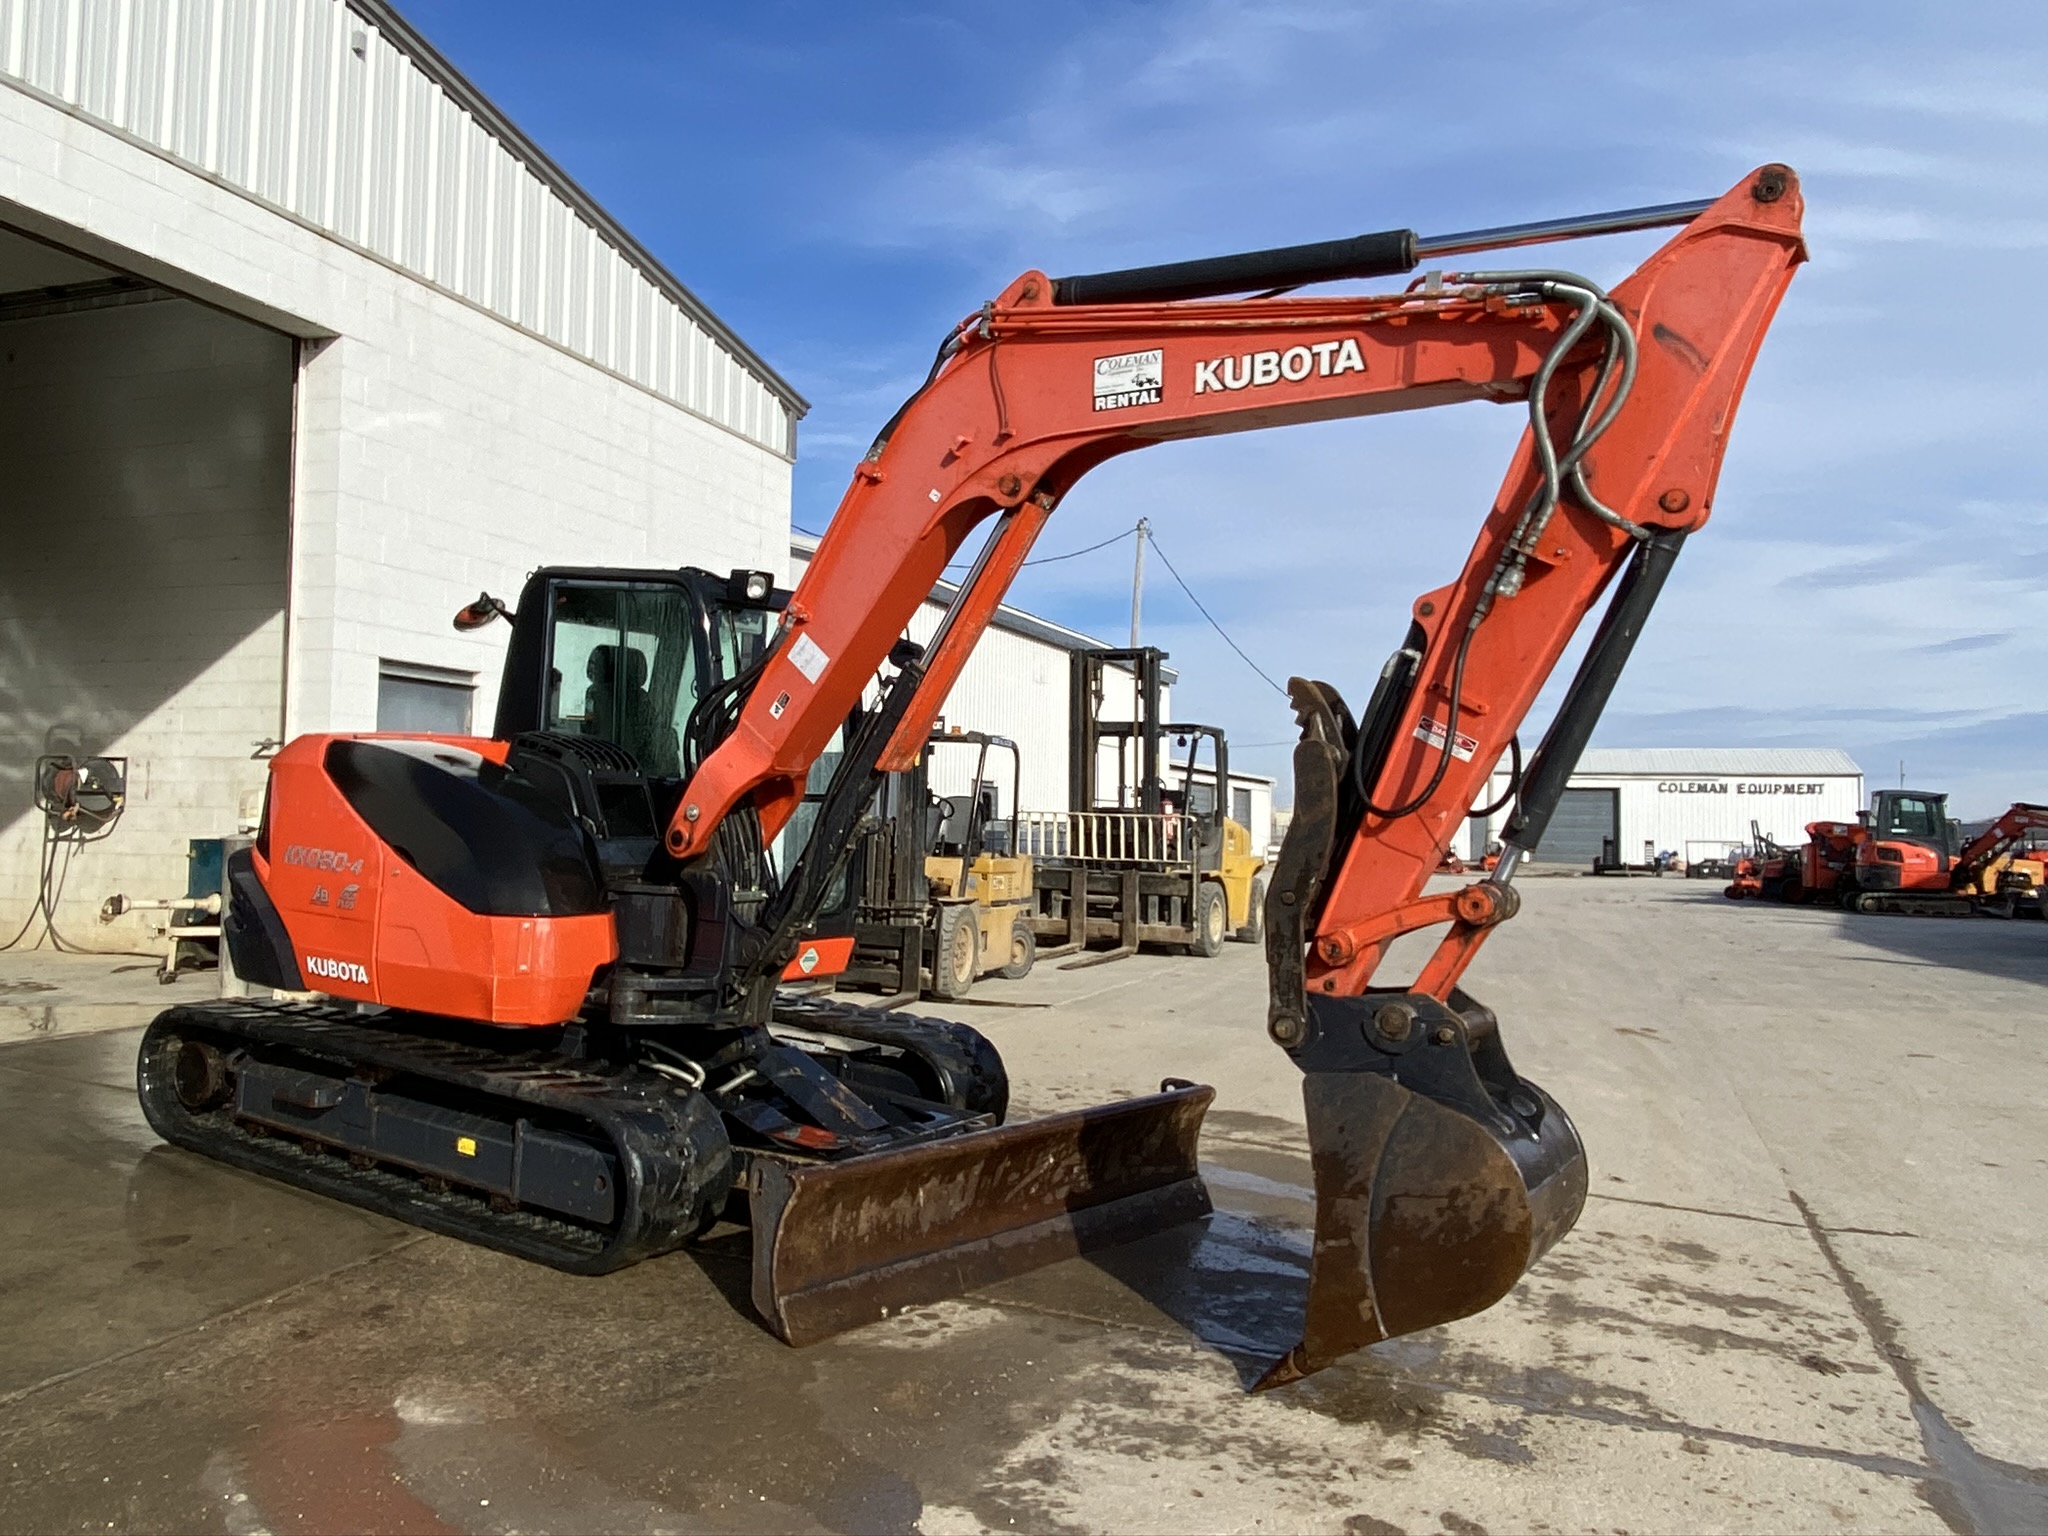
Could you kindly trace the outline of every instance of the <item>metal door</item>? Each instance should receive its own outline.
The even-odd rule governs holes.
[[[1563,795],[1534,858],[1541,863],[1590,867],[1601,851],[1603,839],[1618,838],[1618,789],[1567,788]]]

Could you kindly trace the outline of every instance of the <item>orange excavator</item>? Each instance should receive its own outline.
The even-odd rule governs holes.
[[[2018,802],[1965,844],[1947,814],[1945,794],[1906,790],[1879,790],[1857,831],[1852,858],[1839,889],[1842,906],[1859,912],[1930,916],[1969,916],[1984,909],[2014,913],[2018,897],[2035,893],[2036,883],[2013,868],[2015,856],[2035,835],[2048,830],[2048,807]]]
[[[1428,239],[1401,232],[1060,280],[1031,270],[947,334],[926,378],[869,449],[798,588],[778,594],[765,574],[544,569],[515,607],[481,598],[459,622],[513,621],[499,719],[490,738],[311,734],[276,755],[261,834],[233,865],[225,938],[241,975],[313,1001],[213,1001],[161,1014],[140,1043],[138,1092],[153,1127],[179,1146],[567,1271],[598,1273],[677,1247],[725,1216],[753,1224],[754,1302],[775,1332],[798,1344],[1082,1250],[1198,1217],[1209,1208],[1194,1154],[1210,1088],[1169,1081],[1157,1095],[1006,1125],[1007,1077],[991,1045],[968,1027],[777,990],[845,964],[846,863],[882,775],[914,766],[951,685],[1046,522],[1085,472],[1110,457],[1175,439],[1480,400],[1513,404],[1529,425],[1461,573],[1415,600],[1405,634],[1356,718],[1328,683],[1294,679],[1296,810],[1267,893],[1268,1033],[1302,1073],[1318,1209],[1303,1339],[1264,1379],[1288,1382],[1361,1346],[1490,1307],[1575,1222],[1587,1188],[1583,1147],[1562,1107],[1512,1067],[1495,1014],[1459,986],[1485,937],[1517,911],[1516,869],[1533,850],[1683,542],[1707,521],[1733,415],[1755,355],[1803,249],[1797,179],[1773,164],[1715,200]],[[1442,853],[1569,642],[1605,592],[1609,605],[1518,792],[1497,865],[1485,879],[1425,895]],[[1676,233],[1615,289],[1544,267],[1434,271],[1394,295],[1291,296],[1302,285],[1395,274],[1478,251],[1658,226]],[[928,648],[899,638],[941,574],[983,526],[988,530]],[[1412,983],[1373,984],[1391,941],[1433,927],[1442,938]],[[1324,641],[1320,662],[1349,668],[1355,653]]]
[[[1751,847],[1738,862],[1725,896],[1799,903],[1825,903],[1864,913],[1965,917],[1981,911],[2009,916],[2040,909],[2040,861],[2024,857],[2035,839],[2048,832],[2048,808],[2018,801],[1966,844],[1946,812],[1946,795],[1925,790],[1879,790],[1856,822],[1818,821],[1806,825],[1807,842],[1792,848],[1776,843],[1753,822]]]

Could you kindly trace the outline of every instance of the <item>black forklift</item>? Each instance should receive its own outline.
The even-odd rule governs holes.
[[[1030,917],[1032,865],[1018,853],[1021,753],[1013,740],[984,732],[940,728],[931,736],[916,768],[887,776],[861,833],[852,866],[858,886],[852,959],[836,984],[883,991],[889,1006],[927,996],[949,1001],[964,998],[985,973],[1021,980],[1036,962],[1037,945]],[[934,757],[968,754],[965,793],[940,795],[932,791]],[[995,766],[1008,757],[1007,816],[1002,813],[1005,785]]]
[[[1161,720],[1165,652],[1155,647],[1079,649],[1071,654],[1069,810],[1028,814],[1020,819],[1021,851],[1031,859],[1031,924],[1043,956],[1076,954],[1105,939],[1113,947],[1069,962],[1069,966],[1097,964],[1135,954],[1141,944],[1160,945],[1206,957],[1216,956],[1227,939],[1260,942],[1265,889],[1263,856],[1252,849],[1249,829],[1228,817],[1229,759],[1227,738],[1221,727]],[[1105,673],[1111,667],[1131,675],[1133,704],[1128,718],[1105,718]],[[1175,762],[1170,747],[1186,754]]]

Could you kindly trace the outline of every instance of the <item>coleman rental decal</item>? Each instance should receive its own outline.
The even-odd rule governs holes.
[[[1093,409],[1098,412],[1160,403],[1163,378],[1163,348],[1095,358],[1093,365]]]

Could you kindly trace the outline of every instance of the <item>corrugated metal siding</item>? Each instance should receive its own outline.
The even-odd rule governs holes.
[[[1068,797],[1068,654],[1026,637],[993,628],[984,632],[942,709],[944,725],[1005,735],[1018,743],[1021,760],[1021,809],[1028,811],[1065,809]],[[933,761],[933,791],[944,794],[964,793],[972,755],[957,751],[942,754]],[[911,621],[910,638],[928,643],[943,611],[927,603]],[[1003,811],[1009,810],[1005,788]]]
[[[1827,748],[1639,748],[1631,749],[1590,749],[1583,753],[1574,771],[1581,774],[1639,775],[1859,775],[1862,770],[1844,750]]]
[[[792,454],[800,403],[713,337],[678,295],[617,248],[375,25],[339,0],[0,0],[0,73],[129,135],[781,454]]]

